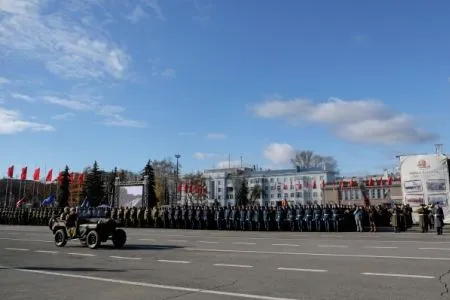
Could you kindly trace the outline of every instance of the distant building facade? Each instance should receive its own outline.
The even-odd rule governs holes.
[[[248,198],[253,198],[253,204],[266,205],[275,205],[284,200],[293,205],[298,204],[316,203],[321,204],[325,204],[324,189],[326,184],[334,182],[336,178],[336,173],[321,168],[301,169],[259,170],[251,168],[228,168],[226,169],[219,169],[205,170],[203,176],[206,181],[206,199],[208,203],[217,203],[221,205],[234,205],[242,180],[246,179],[249,192]],[[255,189],[261,191],[254,197],[256,193],[251,192]]]
[[[365,197],[367,197],[367,201],[372,205],[397,203],[402,204],[402,191],[400,177],[393,175],[386,174],[368,176],[360,178],[340,179],[331,184],[327,184],[324,189],[324,193],[327,204],[358,205],[363,205],[365,202]]]

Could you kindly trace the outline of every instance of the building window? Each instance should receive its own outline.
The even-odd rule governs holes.
[[[234,199],[234,195],[231,193],[232,194],[228,194],[227,199]]]
[[[313,196],[314,198],[318,197],[318,193],[317,192],[313,192]]]
[[[221,195],[218,195],[217,198],[219,200],[221,200]]]
[[[294,198],[295,197],[295,193],[291,193],[290,196],[292,198]]]
[[[278,195],[277,193],[277,198],[280,199],[282,198],[282,194],[280,192]]]
[[[221,193],[222,192],[222,188],[218,188],[218,193]]]
[[[271,190],[275,190],[275,186],[271,186]]]
[[[289,198],[288,197],[288,193],[285,193],[284,196],[285,199]]]
[[[272,194],[271,193],[270,198],[274,198],[274,194]]]
[[[217,185],[221,185],[221,181],[217,181]]]
[[[274,178],[270,178],[270,182],[273,183],[274,182]]]
[[[377,198],[380,199],[381,199],[381,189],[377,189]]]
[[[297,192],[296,195],[297,198],[302,198],[302,193],[301,192]]]
[[[360,199],[360,191],[358,190],[356,191],[355,192],[355,199],[358,200]]]

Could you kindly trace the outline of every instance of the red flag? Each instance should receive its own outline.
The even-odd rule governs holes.
[[[62,184],[63,172],[60,172],[57,179],[59,185],[61,185]]]
[[[78,185],[82,185],[84,182],[84,174],[82,173],[78,175]]]
[[[314,179],[312,182],[312,188],[315,189],[317,188],[316,183],[316,182]]]
[[[368,183],[369,187],[373,187],[374,183],[374,181],[372,177],[369,179],[369,185]]]
[[[286,191],[287,188],[287,184],[283,184],[285,185],[283,186]]]
[[[345,182],[343,179],[341,182],[341,188],[344,189],[345,187]]]
[[[194,188],[192,184],[189,186],[189,193],[193,193],[193,188]]]
[[[33,176],[33,180],[35,181],[39,181],[40,177],[40,168],[36,168],[34,171]]]
[[[74,180],[75,176],[73,172],[69,173],[69,181],[70,183],[74,182]]]
[[[391,186],[393,182],[393,178],[391,177],[389,177],[388,180],[388,185]]]
[[[307,188],[309,188],[309,183],[310,182],[306,181],[305,186]]]
[[[11,179],[13,178],[14,174],[14,165],[13,165],[9,167],[8,168],[7,173],[7,177]]]
[[[182,186],[180,183],[177,188],[178,192],[181,192],[182,190]]]
[[[20,208],[21,205],[26,202],[25,198],[20,199],[18,202],[17,200],[16,207],[16,208]]]
[[[184,192],[187,193],[188,191],[188,185],[186,182],[184,185]]]
[[[25,168],[22,168],[21,173],[20,180],[26,180],[27,178],[27,167],[23,167]]]
[[[299,191],[300,190],[302,189],[302,185],[300,181],[298,184]]]
[[[379,182],[379,186],[383,186],[383,179],[384,178],[380,177]]]
[[[46,182],[51,182],[52,180],[53,171],[51,168],[48,172],[48,173],[46,177]]]

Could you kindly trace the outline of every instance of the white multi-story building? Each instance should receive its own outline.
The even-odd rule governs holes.
[[[261,205],[275,205],[279,202],[285,200],[291,204],[325,203],[323,188],[323,184],[334,182],[336,173],[332,171],[325,170],[321,168],[301,169],[263,170],[257,170],[250,168],[230,168],[228,169],[219,169],[205,170],[203,174],[206,181],[207,193],[207,199],[209,203],[219,202],[222,205],[234,205],[237,192],[240,188],[239,183],[244,177],[247,182],[250,197],[254,188],[258,185],[261,192],[259,196],[255,201]]]

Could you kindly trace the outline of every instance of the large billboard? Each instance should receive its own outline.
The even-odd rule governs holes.
[[[142,205],[143,185],[138,185],[134,186],[121,186],[119,192],[120,193],[119,198],[119,207],[142,207]]]
[[[449,206],[450,190],[448,162],[446,155],[439,155],[433,154],[431,155],[420,155],[400,156],[400,168],[403,199],[403,203],[408,204],[415,210],[422,204],[437,204],[441,205],[444,211],[445,219],[446,224],[450,222],[450,211]]]

